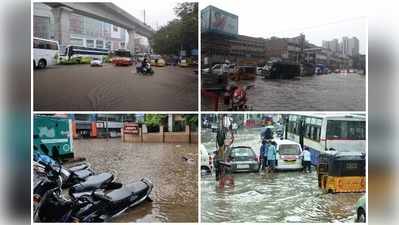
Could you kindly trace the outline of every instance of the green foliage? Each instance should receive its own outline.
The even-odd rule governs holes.
[[[104,56],[103,58],[103,62],[106,63],[111,63],[111,57],[109,56]]]
[[[58,63],[58,64],[63,65],[67,65],[84,64],[90,64],[91,60],[91,57],[86,56],[84,57],[79,57],[73,58],[69,60],[65,59],[60,59]]]
[[[172,20],[166,25],[160,28],[154,35],[150,41],[153,48],[155,52],[162,54],[170,54],[177,55],[180,49],[186,50],[188,53],[191,49],[198,48],[198,3],[192,2],[185,2],[183,3],[179,3],[174,9],[176,16],[177,14],[178,19]]]
[[[72,58],[71,60],[63,59],[59,61],[59,64],[64,65],[69,65],[80,64],[80,59],[76,58]]]
[[[87,56],[83,56],[85,57],[81,57],[80,63],[83,64],[90,64],[92,58]]]
[[[144,119],[144,124],[146,124],[148,126],[156,126],[160,125],[162,120],[166,117],[166,115],[156,114],[145,114]]]
[[[189,126],[194,127],[198,126],[198,115],[192,114],[187,114],[189,115],[184,115],[185,120],[186,124],[191,125]]]

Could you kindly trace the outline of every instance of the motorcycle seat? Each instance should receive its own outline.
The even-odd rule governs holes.
[[[88,169],[88,165],[86,164],[79,164],[81,165],[77,165],[66,169],[69,170],[70,172],[74,172],[86,169],[87,167]]]
[[[139,181],[131,184],[126,185],[121,188],[111,191],[107,193],[100,192],[96,192],[94,193],[95,197],[99,198],[103,200],[107,201],[112,204],[118,204],[122,202],[132,202],[136,199],[140,199],[146,195],[149,188],[149,186],[143,182]]]
[[[82,169],[84,170],[79,170],[72,173],[75,174],[79,179],[83,180],[89,177],[90,176],[94,175],[94,172],[88,169]]]
[[[87,177],[86,181],[82,182],[83,183],[76,184],[73,186],[72,186],[70,191],[71,193],[84,192],[102,188],[104,185],[105,184],[110,183],[114,178],[114,176],[110,173],[102,173],[100,174],[99,174]]]

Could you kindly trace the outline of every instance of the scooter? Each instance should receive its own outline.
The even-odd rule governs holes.
[[[148,75],[153,75],[154,73],[154,72],[150,64],[150,63],[147,62],[145,66],[144,67],[140,66],[136,66],[136,72],[137,74]]]
[[[227,87],[224,96],[224,104],[229,106],[231,102],[231,108],[230,106],[229,111],[242,111],[251,110],[246,103],[247,103],[247,95],[246,91],[253,87],[253,85],[248,85],[250,86],[243,87],[239,86],[235,86]]]
[[[86,163],[75,166],[67,169],[62,166],[61,163],[44,154],[38,152],[34,152],[34,161],[38,163],[36,166],[42,165],[44,167],[50,167],[59,165],[61,169],[60,170],[60,175],[62,179],[63,187],[64,188],[72,187],[76,192],[84,192],[100,188],[105,188],[108,184],[109,186],[114,179],[113,174],[109,173],[103,173],[97,174],[90,168],[90,164]]]
[[[128,209],[141,203],[148,198],[153,188],[152,182],[146,178],[142,178],[140,181],[125,185],[119,184],[119,187],[109,191],[99,189],[92,191],[90,195],[84,195],[75,198],[72,194],[71,199],[65,198],[62,193],[62,179],[60,175],[61,171],[61,165],[57,169],[52,166],[46,166],[46,170],[48,175],[35,182],[33,195],[34,209],[34,222],[106,222],[119,215]]]

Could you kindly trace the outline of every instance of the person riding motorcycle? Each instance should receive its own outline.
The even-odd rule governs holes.
[[[144,72],[146,71],[147,67],[148,60],[147,57],[145,57],[142,62],[141,67],[141,71]]]

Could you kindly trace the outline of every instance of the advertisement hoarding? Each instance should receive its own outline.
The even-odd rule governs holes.
[[[227,12],[212,6],[208,6],[208,7],[202,10],[201,11],[201,31],[204,32],[212,32],[225,34],[232,35],[238,35],[238,16]]]

